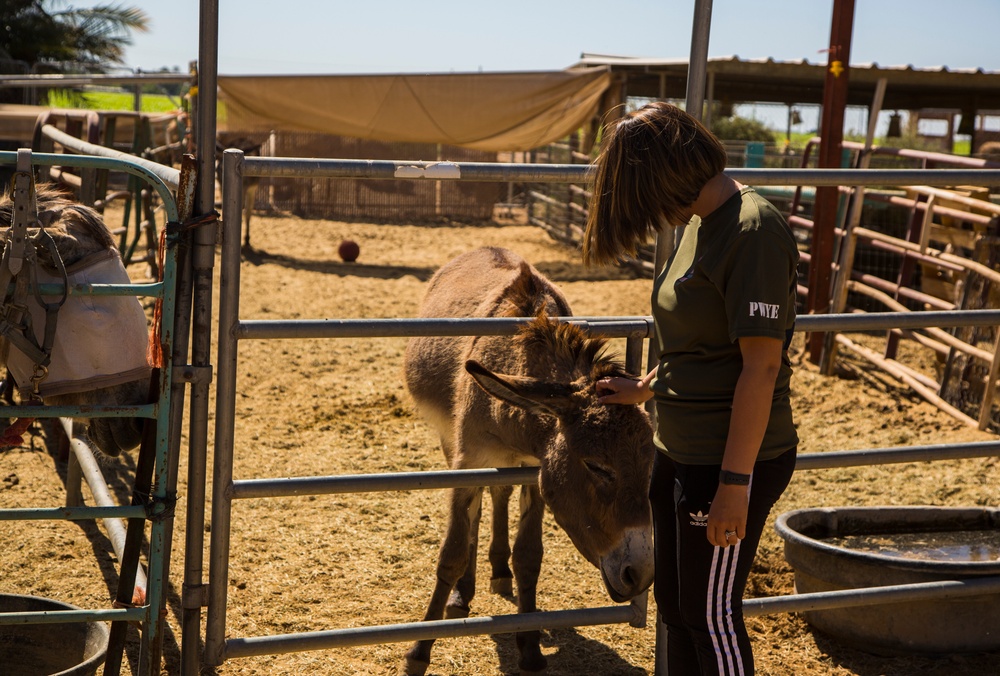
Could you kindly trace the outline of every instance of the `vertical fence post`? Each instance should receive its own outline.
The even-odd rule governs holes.
[[[205,651],[207,664],[219,666],[225,659],[225,633],[230,545],[233,469],[236,381],[238,346],[236,332],[239,321],[239,300],[241,249],[243,151],[230,149],[223,152],[224,204],[222,259],[220,266],[219,335],[217,375],[216,424],[210,554],[210,573]]]

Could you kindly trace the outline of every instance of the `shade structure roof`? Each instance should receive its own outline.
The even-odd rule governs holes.
[[[954,109],[966,111],[1000,111],[1000,71],[985,71],[981,69],[917,68],[910,66],[883,66],[872,64],[850,64],[847,105],[869,106],[872,102],[877,82],[884,77],[887,83],[882,109],[889,110]],[[708,58],[709,98],[727,103],[766,102],[788,104],[822,104],[827,65],[798,61],[777,61],[773,59],[742,59],[736,56]],[[685,98],[688,60],[627,57],[584,53],[573,68],[608,68],[623,84],[629,97],[681,99]]]

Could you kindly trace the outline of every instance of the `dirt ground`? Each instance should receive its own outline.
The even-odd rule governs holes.
[[[231,638],[415,621],[421,617],[433,583],[438,543],[446,522],[444,491],[425,491],[247,500],[234,504],[227,629]],[[535,228],[511,223],[403,225],[333,222],[254,216],[251,250],[242,265],[241,317],[250,319],[414,317],[429,276],[451,257],[480,245],[503,245],[517,251],[562,287],[578,315],[647,315],[651,282],[624,270],[587,269],[577,254]],[[236,479],[445,469],[436,438],[415,412],[400,377],[405,338],[245,341],[240,344],[235,469]],[[804,358],[801,334],[794,345],[793,400],[803,453],[995,439],[958,422],[862,363],[845,357],[838,377],[824,377]],[[798,472],[771,516],[802,507],[857,505],[997,505],[1000,461],[985,459]],[[103,530],[90,524],[5,521],[5,546],[0,551],[0,592],[47,596],[86,608],[107,608],[114,588],[113,553]],[[964,674],[994,673],[1000,654],[880,657],[848,648],[814,630],[797,614],[774,614],[749,619],[759,673],[770,676]],[[543,632],[550,675],[637,675],[654,673],[653,602],[647,627],[602,626]],[[390,644],[231,660],[201,673],[223,675],[394,674],[407,645]],[[0,451],[0,507],[54,507],[63,502],[65,470],[40,427],[29,446]],[[543,611],[610,605],[598,575],[548,516],[539,601]],[[430,675],[511,674],[518,672],[512,635],[440,640],[434,648]],[[179,674],[180,596],[184,570],[187,457],[181,456],[163,674]],[[749,598],[793,593],[792,570],[783,557],[781,539],[768,527],[750,581]],[[103,460],[112,492],[126,501],[135,455]],[[472,613],[479,616],[511,613],[513,601],[490,594],[483,580]],[[345,237],[360,243],[360,256],[354,264],[340,261],[336,248]],[[124,672],[135,667],[134,629]],[[903,359],[928,361],[918,350],[909,347]]]

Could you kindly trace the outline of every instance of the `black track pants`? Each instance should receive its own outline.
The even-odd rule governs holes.
[[[718,486],[719,465],[686,465],[675,462],[659,452],[654,462],[650,494],[653,516],[656,565],[654,595],[659,613],[667,628],[667,660],[669,676],[751,676],[754,672],[753,656],[742,613],[743,592],[768,514],[789,483],[795,466],[796,452],[792,450],[772,460],[757,462],[752,473],[746,536],[739,544],[728,547],[715,547],[707,541],[706,528],[710,505]]]

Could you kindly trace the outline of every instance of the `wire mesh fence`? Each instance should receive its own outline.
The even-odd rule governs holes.
[[[290,213],[301,217],[343,220],[364,219],[386,222],[406,222],[436,220],[482,221],[492,219],[497,204],[503,201],[507,192],[506,186],[491,182],[376,180],[317,178],[307,181],[267,177],[258,180],[253,209]],[[255,147],[254,154],[277,157],[470,162],[496,162],[498,154],[450,146],[421,143],[386,142],[305,132],[244,133],[229,131],[219,136],[221,147]]]
[[[995,401],[990,401],[987,409],[983,410],[989,380],[996,377],[991,363],[975,357],[952,347],[947,355],[941,379],[941,396],[950,404],[971,417],[984,421],[987,429],[1000,430],[1000,412]],[[1000,287],[981,274],[971,271],[959,286],[960,296],[959,309],[985,309],[1000,307]],[[978,327],[958,327],[953,331],[957,338],[978,348],[996,353],[998,331],[996,326]],[[988,235],[976,241],[973,259],[995,269],[1000,268],[1000,236]]]

